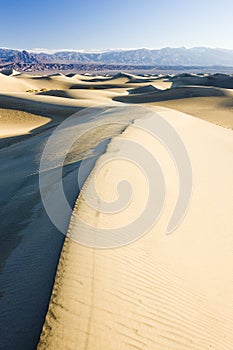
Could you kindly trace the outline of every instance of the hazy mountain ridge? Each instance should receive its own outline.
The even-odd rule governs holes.
[[[140,65],[179,65],[188,66],[192,65],[201,66],[211,66],[216,65],[233,66],[233,50],[221,49],[215,49],[203,47],[199,47],[187,49],[183,47],[179,48],[168,48],[150,50],[146,49],[123,50],[96,52],[61,51],[59,51],[51,54],[42,52],[40,53],[1,48],[0,49],[0,64],[10,64],[19,63],[26,64],[55,63],[66,63],[68,64],[77,63],[117,64]]]

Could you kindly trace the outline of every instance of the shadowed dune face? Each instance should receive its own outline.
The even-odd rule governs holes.
[[[95,90],[95,89],[99,90],[104,89],[123,88],[125,87],[124,84],[105,84],[107,83],[101,84],[92,84],[87,83],[83,84],[75,84],[70,87],[70,89],[84,89]],[[129,85],[128,87],[130,87]]]
[[[74,99],[81,100],[95,100],[99,101],[102,100],[111,101],[112,98],[118,95],[117,93],[114,93],[105,89],[97,89],[99,90],[91,89],[87,93],[86,89],[78,89],[60,90],[56,89],[58,90],[50,90],[42,92],[37,93],[37,95],[53,96],[58,97]]]
[[[135,94],[150,93],[158,91],[160,91],[160,89],[158,89],[152,85],[144,85],[146,86],[136,88],[134,89],[129,89],[128,92],[130,94]]]
[[[0,219],[1,223],[0,246],[1,293],[0,304],[1,311],[0,318],[1,327],[0,334],[1,341],[0,348],[9,350],[22,349],[35,349],[37,345],[48,306],[58,261],[65,236],[53,225],[48,216],[41,200],[39,184],[39,169],[41,156],[45,145],[49,137],[56,127],[71,114],[57,116],[54,108],[54,116],[51,122],[33,130],[30,137],[22,137],[2,138],[0,153],[0,181],[2,185],[0,189]],[[72,208],[79,192],[79,186],[77,180],[77,174],[82,158],[87,156],[94,161],[96,156],[95,149],[101,142],[102,148],[98,148],[97,155],[104,151],[109,138],[113,137],[124,129],[126,124],[132,122],[133,115],[123,116],[122,123],[116,123],[114,118],[105,121],[110,123],[105,127],[96,128],[97,116],[101,112],[101,108],[96,107],[81,110],[82,114],[77,116],[77,123],[80,130],[94,128],[92,133],[83,135],[72,147],[66,157],[63,169],[63,188],[69,203]],[[20,122],[24,119],[24,128],[29,122],[47,118],[16,110],[0,109],[0,116],[2,111],[4,118],[11,118]],[[53,159],[58,158],[65,142],[65,136],[57,146],[53,155]],[[50,183],[46,190],[47,194],[52,193],[54,183]],[[66,215],[64,224],[68,225],[70,217]],[[49,177],[54,171],[50,169],[46,173]]]
[[[233,76],[231,76],[224,74],[216,74],[199,77],[194,75],[188,75],[188,73],[185,77],[185,75],[181,75],[170,78],[170,81],[172,81],[174,87],[184,85],[196,85],[203,86],[201,85],[208,86],[213,86],[222,88],[226,88],[233,89]]]
[[[174,88],[161,91],[156,90],[155,92],[148,92],[144,93],[143,87],[138,94],[130,96],[122,96],[114,98],[114,100],[126,103],[141,103],[156,102],[170,100],[174,100],[183,98],[204,97],[219,96],[223,96],[227,95],[223,90],[215,88],[201,87],[178,87]]]

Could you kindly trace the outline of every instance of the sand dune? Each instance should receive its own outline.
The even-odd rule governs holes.
[[[233,128],[233,114],[232,110],[233,104],[233,94],[232,90],[212,87],[187,86],[185,87],[176,87],[161,91],[156,90],[155,92],[144,92],[144,87],[137,91],[141,92],[137,94],[131,94],[129,91],[129,95],[124,94],[114,97],[113,100],[126,103],[135,103],[146,104],[171,108],[194,116],[228,128]]]
[[[42,116],[52,118],[63,117],[74,112],[79,109],[116,101],[126,103],[138,103],[158,105],[173,108],[186,113],[196,116],[223,126],[232,128],[233,123],[232,118],[232,101],[233,95],[232,90],[213,87],[195,86],[178,86],[183,84],[192,85],[207,82],[213,84],[231,81],[231,77],[223,74],[208,75],[200,76],[189,74],[181,74],[177,76],[139,76],[127,73],[121,73],[111,76],[99,76],[76,74],[53,74],[45,76],[33,76],[29,74],[13,72],[14,74],[8,76],[0,73],[0,108],[12,109],[35,114],[40,117]],[[1,123],[2,127],[1,137],[12,135],[19,135],[27,133],[34,128],[44,125],[46,119],[36,119],[30,122],[26,121],[24,127],[23,122],[11,124],[12,132],[8,132],[3,119]],[[13,113],[9,119],[14,120]],[[5,112],[5,119],[7,114],[9,112]],[[148,78],[151,83],[148,85]]]
[[[52,96],[67,98],[73,99],[92,100],[99,100],[97,101],[104,100],[109,100],[109,101],[114,97],[118,95],[117,93],[114,93],[104,89],[103,91],[101,90],[91,90],[87,92],[86,89],[82,89],[60,90],[56,89],[58,90],[50,90],[42,92],[37,93],[37,95],[41,95]]]
[[[137,209],[144,203],[145,190],[141,175],[128,165],[124,170],[127,178],[132,179],[137,194],[130,206],[130,211],[125,210],[126,214],[103,214],[89,207],[82,198],[90,183],[90,177],[77,201],[68,232],[70,238],[66,239],[60,260],[49,308],[38,349],[94,349],[98,350],[135,349],[178,349],[202,349],[230,350],[233,345],[233,336],[231,330],[233,325],[232,300],[233,287],[232,270],[232,254],[231,247],[233,243],[232,228],[232,201],[233,191],[232,184],[233,168],[231,160],[233,148],[232,131],[221,128],[172,110],[158,109],[159,113],[173,125],[182,137],[188,150],[192,162],[194,181],[194,190],[191,205],[183,222],[171,236],[165,236],[165,230],[177,195],[175,170],[167,160],[162,150],[153,138],[131,126],[119,137],[121,148],[125,148],[124,139],[130,139],[146,147],[156,158],[160,160],[166,176],[168,194],[165,209],[158,223],[141,239],[127,246],[114,249],[102,250],[85,247],[71,240],[86,234],[80,220],[90,224],[93,236],[98,227],[115,227],[118,222],[124,223],[133,214],[138,215]],[[122,159],[106,165],[102,175],[97,178],[98,192],[107,200],[114,200],[113,186],[122,178],[123,163]],[[107,152],[119,152],[119,142],[114,138],[108,148]],[[140,126],[147,122],[147,118],[137,122]]]
[[[41,89],[45,88],[47,89],[52,88],[63,89],[68,88],[72,85],[72,81],[67,77],[63,75],[49,75],[47,76],[26,76],[28,77],[22,76],[24,77],[17,76],[16,78],[27,82],[30,83],[34,90],[35,89]]]
[[[128,73],[121,72],[112,76],[105,76],[89,77],[88,79],[80,77],[78,78],[83,82],[88,81],[89,83],[93,82],[98,83],[102,83],[106,82],[116,84],[138,84],[139,86],[151,83],[155,84],[160,89],[170,88],[172,84],[172,82],[168,81],[165,77],[161,76],[161,77],[149,75],[136,75]]]
[[[34,135],[59,124],[67,117],[84,108],[96,107],[100,105],[113,104],[112,98],[120,94],[104,90],[96,90],[92,91],[86,90],[50,90],[43,92],[34,94],[34,93],[19,92],[0,94],[0,139],[2,139],[0,143],[0,148],[22,140],[18,137],[24,135],[30,136]],[[17,138],[13,136],[18,136]]]
[[[127,76],[121,75],[117,75],[113,77],[112,76],[108,77],[110,76],[103,76],[89,77],[87,80],[87,77],[83,77],[81,80],[85,81],[94,82],[103,82],[111,80],[120,80],[122,78],[126,78],[125,81],[127,81]]]
[[[115,100],[126,103],[142,103],[155,102],[167,100],[173,100],[183,98],[203,97],[216,96],[224,96],[228,94],[223,90],[215,88],[201,87],[178,87],[174,88],[165,90],[158,92],[158,91],[146,93],[137,94],[136,96],[133,95],[116,97]]]
[[[113,77],[111,76],[106,76],[90,74],[83,74],[69,73],[71,74],[67,74],[66,76],[75,78],[82,81],[93,82],[102,82],[106,80],[108,80]]]
[[[1,191],[0,199],[2,223],[0,265],[4,289],[1,301],[1,346],[8,350],[15,350],[15,343],[20,350],[36,348],[48,305],[58,260],[64,238],[49,220],[40,198],[38,179],[39,162],[46,141],[58,125],[75,112],[80,111],[77,121],[81,130],[89,125],[95,126],[102,120],[98,113],[107,106],[116,107],[131,106],[131,112],[113,116],[106,121],[121,123],[109,128],[101,128],[82,138],[74,146],[64,165],[64,190],[72,206],[76,203],[68,233],[73,237],[80,232],[80,218],[89,221],[93,226],[124,223],[142,210],[146,200],[147,184],[139,170],[121,160],[107,167],[98,179],[98,189],[109,202],[116,199],[114,180],[126,174],[133,181],[136,194],[128,211],[122,212],[120,218],[96,214],[95,210],[86,206],[82,195],[78,197],[77,170],[88,149],[92,156],[98,143],[112,138],[105,156],[112,152],[116,155],[126,148],[125,140],[129,138],[149,149],[160,162],[166,176],[167,197],[163,214],[155,227],[143,238],[132,244],[118,249],[96,250],[79,245],[70,239],[66,239],[58,268],[49,309],[38,349],[71,349],[120,350],[124,349],[177,350],[228,350],[233,348],[232,327],[233,323],[232,306],[232,201],[232,131],[215,125],[233,128],[233,90],[221,86],[231,87],[232,76],[222,75],[138,75],[123,73],[116,75],[102,76],[91,74],[53,74],[41,76],[17,73],[10,75],[0,74],[0,139]],[[172,235],[166,236],[164,231],[177,196],[178,187],[177,174],[169,156],[160,144],[129,126],[120,137],[113,138],[135,119],[139,118],[140,105],[154,108],[172,124],[182,137],[192,160],[194,180],[194,192],[192,202],[184,221]],[[64,139],[54,154],[55,160],[64,146]],[[83,190],[88,189],[89,179]],[[141,122],[147,122],[144,114]],[[52,190],[53,186],[49,186],[48,195]],[[67,226],[71,217],[67,217]]]
[[[179,99],[152,103],[150,104],[156,106],[161,106],[177,110],[191,115],[210,122],[224,127],[233,129],[233,100],[231,96],[227,96],[217,97],[204,97],[197,98],[195,97],[191,98]]]
[[[11,136],[22,135],[30,133],[30,131],[48,123],[51,119],[49,118],[42,117],[28,113],[20,111],[15,111],[4,109],[0,109],[0,138],[11,137]]]
[[[29,81],[23,80],[18,80],[17,77],[11,76],[7,76],[3,74],[0,73],[0,92],[11,91],[19,92],[20,91],[25,91],[28,89],[32,88],[32,86]]]
[[[122,84],[92,84],[87,83],[83,84],[75,84],[70,87],[72,89],[89,89],[91,90],[98,89],[96,90],[101,89],[124,88],[124,85]]]
[[[83,89],[78,91],[72,90],[53,90],[40,93],[28,93],[24,92],[16,93],[0,93],[0,107],[4,108],[20,110],[27,112],[31,112],[37,114],[56,118],[60,116],[66,116],[70,115],[81,108],[93,106],[97,106],[100,104],[106,103],[106,99],[107,100],[112,103],[112,97],[117,95],[113,93],[108,91],[91,91]]]
[[[24,92],[28,90],[39,90],[45,88],[58,88],[63,89],[68,88],[72,85],[72,81],[68,78],[64,76],[32,76],[28,74],[22,74],[11,76],[6,76],[0,73],[0,92]]]
[[[159,91],[161,90],[156,88],[152,85],[144,85],[146,86],[136,88],[134,89],[129,89],[128,92],[130,94],[136,94],[149,93]]]
[[[120,94],[125,92],[130,86],[120,85],[114,82],[106,86],[101,83],[95,83],[89,84],[88,80],[83,82],[84,75],[76,75],[71,77],[67,77],[61,74],[57,74],[46,76],[32,76],[28,74],[20,74],[17,76],[7,76],[0,74],[0,108],[5,108],[4,117],[2,116],[0,121],[1,125],[1,137],[10,137],[10,136],[27,134],[34,129],[44,125],[50,121],[50,126],[61,121],[61,118],[68,116],[82,108],[93,107],[103,104],[112,103],[112,99]],[[31,118],[29,123],[29,115],[21,113],[19,111],[35,114],[34,120]],[[113,91],[109,91],[109,88],[113,88]],[[16,112],[10,111],[15,110]]]
[[[54,97],[55,96],[39,96],[32,94],[23,92],[25,93],[12,93],[0,94],[0,107],[3,108],[15,110],[20,110],[26,112],[32,113],[37,115],[42,116],[50,117],[54,119],[70,115],[81,108],[79,103],[76,101],[71,99]]]
[[[22,349],[35,349],[38,342],[48,305],[57,265],[62,245],[65,238],[49,219],[41,199],[38,176],[41,157],[46,141],[59,123],[64,120],[65,111],[57,117],[55,106],[51,123],[46,124],[30,137],[21,138],[19,143],[17,137],[12,137],[15,141],[9,145],[8,138],[1,139],[0,160],[1,171],[0,176],[0,208],[1,231],[0,240],[1,299],[0,297],[1,348],[9,350]],[[63,184],[68,202],[73,206],[79,192],[79,187],[77,181],[77,170],[84,155],[89,151],[89,157],[93,157],[93,153],[97,145],[102,142],[122,131],[126,124],[132,121],[133,115],[122,115],[122,123],[114,124],[115,118],[105,120],[111,124],[97,129],[90,135],[84,135],[71,151],[67,157],[63,170]],[[91,112],[85,109],[78,116],[79,130],[96,127],[100,118],[96,116],[103,109],[91,108]],[[18,115],[26,120],[35,117],[31,114],[12,110],[13,114],[12,118]],[[66,140],[65,136],[57,146],[53,159],[59,156]],[[50,184],[47,190],[48,195],[53,193],[54,186]],[[64,222],[68,225],[70,217],[64,214]],[[71,128],[67,137],[77,131]],[[48,169],[48,174],[52,175],[53,169]],[[40,112],[44,108],[40,104]],[[46,105],[44,114],[47,114]],[[53,113],[51,108],[49,113]]]
[[[224,88],[233,88],[233,76],[231,76],[224,74],[215,74],[211,75],[206,75],[201,77],[196,75],[179,75],[169,79],[173,82],[174,87],[182,85],[199,85],[212,86]]]

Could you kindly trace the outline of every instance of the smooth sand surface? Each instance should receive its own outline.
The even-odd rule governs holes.
[[[186,216],[183,221],[173,234],[167,236],[165,232],[177,195],[177,176],[174,167],[167,157],[162,146],[147,134],[130,126],[118,137],[124,150],[124,139],[130,139],[148,149],[160,162],[166,177],[167,197],[163,213],[157,224],[141,239],[124,247],[104,250],[84,247],[68,237],[63,247],[50,304],[38,349],[91,349],[95,350],[148,349],[178,349],[205,349],[228,350],[233,347],[233,299],[233,257],[232,253],[233,237],[232,203],[233,193],[233,165],[232,160],[233,144],[232,131],[205,122],[173,110],[157,108],[160,114],[170,122],[183,139],[191,158],[194,184],[192,200]],[[116,200],[115,186],[123,174],[133,182],[136,193],[130,207],[123,212],[111,215],[101,213],[88,206],[83,199],[90,182],[91,174],[76,203],[69,227],[68,234],[73,238],[83,235],[81,221],[90,223],[94,235],[96,227],[115,227],[120,223],[124,225],[138,215],[146,199],[146,182],[141,173],[135,170],[133,165],[119,160],[106,165],[96,182],[99,194],[106,200]],[[114,138],[108,147],[107,152],[119,152],[119,143]],[[147,123],[147,119],[136,121],[140,125]]]

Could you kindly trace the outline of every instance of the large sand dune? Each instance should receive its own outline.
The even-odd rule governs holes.
[[[63,248],[48,312],[38,349],[94,349],[98,350],[145,349],[201,349],[230,350],[233,345],[233,336],[231,330],[233,325],[232,298],[233,288],[232,251],[233,237],[232,233],[233,223],[231,214],[233,209],[232,199],[233,195],[232,179],[233,173],[232,159],[233,145],[232,132],[172,110],[159,109],[159,113],[170,122],[179,133],[184,141],[189,153],[193,168],[194,184],[193,197],[185,219],[172,235],[166,237],[165,232],[177,192],[177,181],[175,171],[169,163],[162,149],[158,146],[153,138],[131,126],[119,137],[124,150],[124,139],[130,139],[148,148],[161,163],[165,170],[168,192],[164,213],[156,225],[141,239],[124,247],[105,250],[85,247],[72,240],[88,233],[83,231],[82,220],[91,224],[93,236],[98,227],[114,227],[120,221],[123,225],[130,218],[137,217],[138,211],[145,199],[145,185],[140,174],[135,173],[135,169],[120,160],[108,164],[97,182],[98,192],[109,201],[114,197],[113,184],[122,178],[122,170],[134,183],[134,190],[138,192],[125,215],[121,213],[117,215],[102,214],[89,207],[82,198],[82,191],[76,204],[68,231],[69,235]],[[119,143],[114,138],[106,152],[119,152]],[[143,126],[147,119],[143,119],[137,123]],[[83,191],[88,191],[89,179]]]

